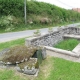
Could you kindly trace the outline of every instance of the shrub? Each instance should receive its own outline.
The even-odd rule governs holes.
[[[32,0],[27,0],[26,6],[27,10],[27,20],[28,24],[34,25],[32,24],[39,24],[37,25],[42,24],[42,25],[45,24],[43,25],[59,24],[65,22],[79,21],[80,17],[80,13],[75,12],[75,11],[63,9],[58,7],[54,5],[48,4],[50,3],[39,2]],[[16,17],[19,17],[24,23],[24,0],[0,0],[0,17],[6,15],[4,16],[12,15]],[[9,23],[9,21],[6,21],[6,19],[4,24],[2,24],[2,22],[4,22],[2,19],[0,19],[2,25],[0,25],[0,28],[4,28],[6,27],[2,27]],[[14,28],[13,24],[9,25],[12,27],[7,28],[6,31],[9,31],[14,29],[15,27]],[[38,17],[39,15],[40,17],[40,18]],[[32,15],[34,16],[31,16]],[[15,23],[15,20],[14,21]]]
[[[0,14],[3,15],[10,15],[8,14],[13,15],[15,15],[13,16],[19,17],[24,15],[23,10],[24,12],[24,7],[23,0],[0,0],[0,11],[1,13]]]
[[[49,27],[48,30],[49,33],[53,32],[53,28],[51,27]]]
[[[0,20],[0,28],[7,30],[12,30],[16,27],[13,27],[18,24],[20,21],[20,20],[15,17],[11,15],[7,15],[9,16],[2,16]]]
[[[33,36],[35,36],[36,37],[41,35],[40,30],[38,29],[34,32]]]

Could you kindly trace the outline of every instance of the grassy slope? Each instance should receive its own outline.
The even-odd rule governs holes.
[[[79,41],[75,39],[67,39],[69,40],[65,40],[61,42],[54,46],[54,47],[67,50],[73,50],[79,43]]]
[[[80,14],[71,10],[67,10],[56,6],[48,3],[33,1],[27,1],[27,25],[24,24],[24,13],[23,15],[24,10],[23,5],[24,7],[23,2],[23,0],[8,0],[6,3],[6,0],[2,1],[4,0],[0,0],[1,9],[0,7],[0,9],[2,13],[1,13],[0,17],[3,16],[3,18],[3,19],[0,18],[1,23],[0,26],[0,33],[9,32],[20,31],[30,29],[38,29],[48,27],[58,26],[59,24],[59,26],[62,25],[73,23],[72,19],[73,20],[75,20],[74,24],[75,23],[79,21]],[[7,15],[5,16],[10,15],[8,14],[13,15],[17,18],[13,18],[15,19],[7,22],[9,23],[6,23],[6,18],[4,16]],[[42,20],[43,22],[45,17],[46,18],[49,20],[47,22],[41,23]],[[5,31],[5,30],[6,26],[7,27],[11,30]],[[34,24],[30,24],[30,21],[34,22],[32,23]],[[11,28],[14,27],[14,29]],[[20,24],[15,24],[18,23]],[[10,7],[11,5],[11,9]],[[3,9],[4,7],[4,11]],[[74,14],[74,18],[73,16]],[[13,4],[15,5],[12,5]],[[13,24],[10,24],[11,23]],[[13,26],[10,26],[11,25]]]

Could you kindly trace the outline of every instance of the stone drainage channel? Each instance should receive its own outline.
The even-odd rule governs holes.
[[[52,47],[53,46],[59,42],[67,38],[75,38],[79,40],[80,40],[80,28],[70,27],[66,27],[68,28],[64,28],[60,29],[57,31],[49,33],[43,36],[40,36],[26,39],[26,40],[25,44],[28,45],[40,46],[44,46],[46,49],[46,51],[47,55],[61,58],[72,61],[76,62],[80,62],[80,51],[79,53],[80,49],[80,44],[79,44],[71,51],[64,50]]]

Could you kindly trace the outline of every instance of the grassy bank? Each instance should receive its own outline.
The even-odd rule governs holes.
[[[27,1],[26,4],[27,12],[26,10],[27,14],[26,13],[27,17],[27,22],[26,20],[27,25],[24,25],[25,21],[24,20],[24,0],[0,0],[0,7],[1,5],[0,10],[1,14],[0,15],[0,33],[8,32],[19,31],[30,29],[36,29],[48,27],[52,26],[50,27],[61,25],[69,24],[74,22],[75,23],[80,21],[80,13],[77,12],[72,10],[67,10],[51,4],[42,2],[38,2],[34,0],[25,0]]]
[[[73,50],[79,43],[79,41],[75,39],[69,39],[62,41],[53,47],[62,49],[67,50]]]
[[[46,25],[42,24],[44,25],[40,24],[31,24],[33,25],[28,24],[24,25],[26,24],[20,24],[16,25],[14,29],[11,30],[10,28],[10,30],[0,29],[0,33],[13,32],[21,31],[28,30],[39,29],[44,28],[48,28],[57,26],[61,27],[59,26],[65,25],[72,24],[68,22],[63,22],[65,23],[57,24],[52,24],[54,25],[50,24],[52,25],[48,24]]]
[[[19,45],[24,45],[25,42],[25,38],[20,38],[22,39],[13,40],[8,42],[0,43],[0,51],[6,48],[7,48]]]

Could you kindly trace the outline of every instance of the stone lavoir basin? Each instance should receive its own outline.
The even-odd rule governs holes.
[[[27,38],[25,41],[25,45],[29,45],[40,46],[44,46],[46,49],[47,55],[56,57],[63,58],[68,60],[80,62],[80,58],[79,60],[80,57],[80,54],[78,49],[80,49],[80,48],[71,50],[72,51],[66,50],[61,49],[52,47],[54,46],[60,42],[66,39],[70,39],[71,38],[80,40],[80,28],[78,27],[63,27],[65,28],[61,28],[56,31],[43,35],[37,37]],[[76,44],[75,49],[77,46]]]

